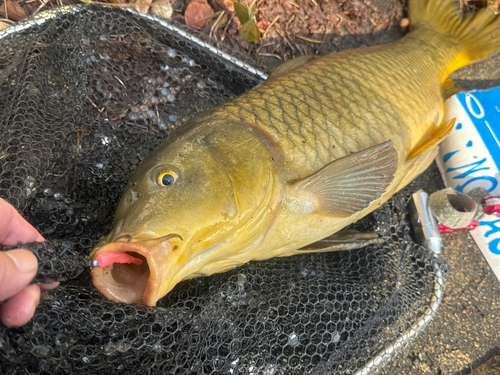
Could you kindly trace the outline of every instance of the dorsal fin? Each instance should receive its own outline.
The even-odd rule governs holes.
[[[305,55],[287,61],[276,68],[269,77],[268,79],[273,79],[282,76],[299,67],[305,64],[314,59],[318,58],[318,56],[312,55]]]

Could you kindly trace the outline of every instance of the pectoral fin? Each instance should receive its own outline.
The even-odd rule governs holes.
[[[287,253],[287,255],[293,255],[314,252],[325,252],[336,251],[351,250],[361,248],[371,244],[375,244],[384,242],[382,238],[380,238],[376,232],[358,232],[360,231],[350,229],[341,231],[319,241],[306,246],[291,253]]]
[[[431,136],[426,137],[415,146],[408,155],[407,160],[410,160],[426,151],[436,145],[444,139],[447,134],[451,131],[455,122],[455,119],[450,119],[452,120],[447,121],[436,127],[430,135]]]
[[[397,153],[391,141],[386,142],[334,161],[326,165],[312,175],[291,183],[292,193],[297,197],[295,201],[304,200],[304,205],[310,207],[309,213],[318,213],[330,216],[347,217],[365,208],[374,200],[380,197],[386,190],[392,181],[397,167]]]

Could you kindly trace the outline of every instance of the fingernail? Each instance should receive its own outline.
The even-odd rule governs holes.
[[[5,252],[14,262],[17,266],[18,270],[24,273],[31,273],[36,271],[38,267],[38,264],[36,256],[28,250],[21,249],[18,249]]]

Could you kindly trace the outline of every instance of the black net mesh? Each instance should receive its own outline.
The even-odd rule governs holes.
[[[153,308],[108,302],[92,285],[88,271],[43,294],[34,319],[21,328],[0,328],[0,373],[59,374],[74,373],[139,374],[305,374],[363,374],[378,366],[430,319],[438,304],[446,267],[444,261],[413,241],[406,207],[410,196],[407,188],[373,214],[352,226],[360,230],[377,230],[386,242],[355,251],[307,255],[249,263],[230,272],[182,282]],[[87,256],[100,237],[110,232],[114,208],[136,165],[190,115],[211,107],[260,83],[259,76],[201,45],[149,19],[126,10],[86,6],[57,11],[0,34],[0,195],[15,206],[52,243],[55,254],[48,267],[69,275],[79,262],[60,261],[69,255]]]

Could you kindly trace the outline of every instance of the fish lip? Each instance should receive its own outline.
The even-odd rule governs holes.
[[[101,253],[106,252],[124,252],[137,257],[143,259],[143,264],[139,266],[131,264],[119,264],[115,263],[101,268],[94,268],[91,273],[94,286],[106,297],[114,302],[136,303],[154,306],[160,297],[160,287],[162,280],[162,276],[167,270],[165,268],[166,260],[171,251],[172,246],[169,240],[176,237],[182,239],[181,235],[173,234],[148,240],[127,242],[115,241],[96,248],[92,251],[90,258],[93,260]]]

